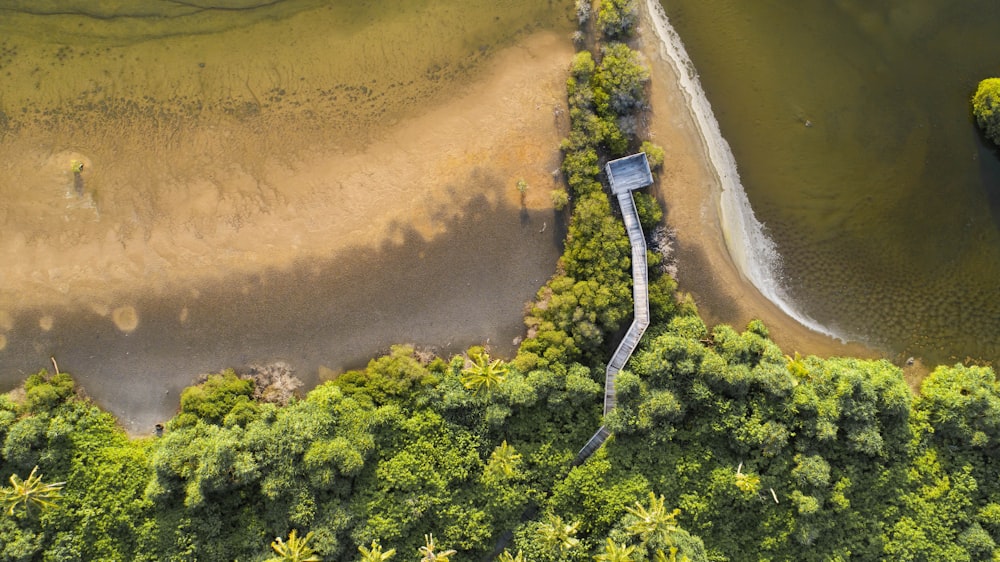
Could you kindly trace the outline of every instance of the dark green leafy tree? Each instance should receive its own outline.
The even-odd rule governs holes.
[[[670,547],[668,551],[658,550],[654,557],[654,562],[691,562],[691,560],[688,556],[683,554],[678,558],[678,549],[675,547]]]
[[[222,426],[227,416],[235,410],[245,408],[256,408],[251,400],[254,388],[252,381],[239,378],[232,370],[218,374],[209,375],[204,383],[186,388],[182,393],[180,414],[172,421],[171,426],[177,428],[195,424],[198,420]]]

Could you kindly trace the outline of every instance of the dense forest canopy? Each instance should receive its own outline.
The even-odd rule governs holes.
[[[478,346],[452,358],[428,358],[405,345],[290,401],[260,388],[260,382],[226,371],[186,390],[162,437],[129,439],[109,415],[79,396],[69,374],[42,371],[27,378],[21,391],[0,397],[0,473],[4,513],[0,519],[0,560],[489,560],[675,560],[993,560],[1000,527],[1000,392],[993,369],[976,366],[939,367],[914,395],[897,367],[887,362],[788,356],[770,340],[765,325],[754,320],[742,332],[728,326],[707,327],[662,266],[662,254],[651,244],[649,264],[652,325],[618,381],[618,407],[601,420],[604,364],[632,310],[629,241],[600,180],[600,164],[637,148],[648,72],[627,44],[636,15],[633,1],[606,1],[593,22],[587,9],[578,10],[591,50],[581,50],[572,63],[567,85],[572,130],[563,144],[563,169],[571,212],[565,254],[526,316],[528,336],[513,359],[500,361]],[[614,433],[612,439],[585,463],[571,463],[582,445],[602,422]],[[655,198],[640,194],[638,206],[646,228],[663,219]],[[655,165],[664,156],[658,147],[646,145]]]

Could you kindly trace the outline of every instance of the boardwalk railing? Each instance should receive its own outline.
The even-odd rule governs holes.
[[[653,183],[645,153],[640,153],[607,163],[606,169],[613,193],[617,196],[631,247],[632,261],[634,319],[607,365],[604,404],[604,416],[616,407],[615,378],[631,356],[649,324],[649,312],[646,246],[637,211],[631,191]],[[610,435],[610,430],[602,425],[579,452],[573,461],[573,465],[580,465],[602,446]],[[508,530],[499,540],[493,553],[486,560],[494,560],[502,551],[514,534]],[[522,522],[531,518],[536,514],[537,505],[533,505],[522,517]]]
[[[648,276],[645,239],[639,222],[637,210],[630,190],[617,194],[618,199],[632,251],[632,262],[634,319],[607,365],[603,415],[607,416],[616,405],[616,396],[615,383],[617,375],[631,357],[649,323]],[[577,455],[574,464],[581,464],[595,452],[606,440],[611,433],[605,426],[601,426]]]

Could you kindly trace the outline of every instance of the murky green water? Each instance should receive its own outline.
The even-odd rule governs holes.
[[[726,139],[731,144],[743,183],[758,219],[763,222],[781,254],[785,288],[799,310],[839,334],[880,346],[901,357],[916,355],[934,363],[971,358],[996,362],[1000,357],[1000,151],[983,143],[970,117],[968,99],[981,78],[1000,75],[1000,4],[988,0],[884,2],[856,0],[670,0],[662,3],[693,59]]]
[[[307,140],[358,139],[469,76],[485,58],[527,31],[542,28],[568,28],[567,1],[503,0],[442,1],[414,0],[204,0],[177,2],[166,0],[99,1],[95,0],[0,0],[0,76],[5,80],[0,99],[0,136],[40,126],[79,142],[129,134],[129,141],[167,141],[183,126],[253,119],[258,127],[287,126],[293,120]]]

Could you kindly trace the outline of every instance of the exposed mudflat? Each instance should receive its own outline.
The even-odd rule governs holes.
[[[258,361],[288,360],[307,384],[363,362],[395,343],[413,343],[449,352],[488,340],[500,353],[512,351],[512,340],[522,332],[523,305],[554,270],[563,233],[549,199],[559,161],[558,143],[565,131],[564,80],[573,49],[566,32],[527,25],[507,39],[495,38],[447,64],[444,58],[436,73],[407,87],[338,86],[342,117],[307,105],[339,96],[302,90],[296,106],[292,90],[272,92],[273,108],[249,82],[260,103],[188,117],[141,104],[82,111],[76,128],[63,109],[42,109],[54,117],[23,118],[0,132],[0,261],[0,383],[9,388],[56,356],[62,369],[73,373],[92,397],[118,415],[130,430],[142,433],[177,409],[177,393],[200,373]],[[315,57],[315,47],[307,33],[304,52]],[[521,178],[530,185],[523,198],[515,186]],[[73,173],[73,160],[84,164],[82,173]]]

